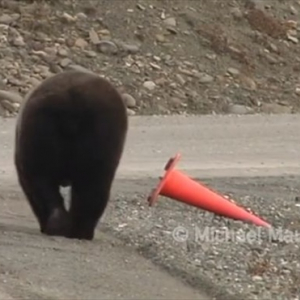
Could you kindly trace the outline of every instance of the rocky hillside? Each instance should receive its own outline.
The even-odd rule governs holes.
[[[298,21],[300,10],[300,0],[230,0],[224,1],[214,0],[47,0],[26,1],[0,0],[0,115],[5,116],[15,115],[24,94],[46,77],[66,69],[88,69],[108,78],[125,94],[124,98],[128,106],[128,114],[155,114],[188,113],[197,114],[226,113],[245,114],[258,112],[271,113],[300,112],[300,55]]]

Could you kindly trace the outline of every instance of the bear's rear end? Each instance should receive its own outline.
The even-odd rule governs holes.
[[[111,187],[123,152],[128,127],[127,112],[121,96],[109,82],[93,74],[75,71],[58,74],[46,80],[31,93],[22,105],[18,118],[16,130],[15,161],[19,182],[39,223],[41,232],[51,235],[60,235],[71,238],[93,239],[95,228],[106,207],[110,194]],[[69,212],[65,208],[63,199],[59,192],[59,186],[71,185],[71,204]]]

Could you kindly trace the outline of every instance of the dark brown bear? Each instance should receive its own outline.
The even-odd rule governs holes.
[[[128,126],[126,107],[118,91],[107,81],[94,74],[77,71],[67,71],[47,79],[29,94],[20,110],[16,128],[15,151],[14,158],[19,182],[39,223],[41,232],[48,235],[64,236],[70,238],[93,240],[96,226],[104,211],[108,202],[113,181],[123,152]],[[71,202],[69,211],[65,208],[63,198],[60,193],[60,186],[71,186]]]

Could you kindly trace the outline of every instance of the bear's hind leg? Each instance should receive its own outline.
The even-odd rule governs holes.
[[[37,178],[27,178],[25,186],[23,183],[23,188],[26,195],[29,203],[40,224],[40,231],[45,234],[48,235],[64,236],[67,235],[69,228],[69,217],[67,212],[64,206],[63,198],[60,193],[59,186],[57,186],[45,179]]]
[[[113,170],[104,171],[103,167],[99,166],[100,174],[96,174],[92,177],[87,176],[87,178],[80,180],[76,183],[72,184],[71,193],[71,203],[70,208],[71,228],[69,238],[93,240],[94,236],[94,232],[98,222],[104,212],[108,202],[110,194],[110,190],[113,178]]]
[[[38,221],[40,228],[40,230],[42,233],[46,225],[49,215],[46,204],[41,201],[40,200],[37,196],[34,190],[35,190],[32,186],[31,181],[27,175],[27,179],[22,175],[24,174],[18,174],[19,180],[20,185],[32,210],[34,214]]]

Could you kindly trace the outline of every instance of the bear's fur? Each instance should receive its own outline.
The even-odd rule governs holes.
[[[113,181],[123,152],[128,128],[128,123],[126,107],[119,92],[107,81],[95,74],[78,71],[66,71],[46,79],[26,97],[19,112],[16,128],[14,160],[19,183],[39,223],[42,234],[61,236],[72,238],[90,240],[94,239],[94,232],[98,222],[107,206]],[[71,202],[69,211],[65,208],[63,198],[60,192],[60,186],[71,186]]]

